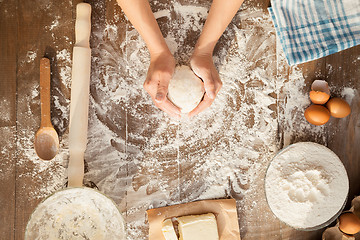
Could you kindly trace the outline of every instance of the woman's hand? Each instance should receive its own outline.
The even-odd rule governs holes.
[[[168,85],[174,71],[175,65],[175,61],[167,46],[153,13],[152,12],[148,0],[117,0],[122,9],[128,18],[129,19],[145,41],[151,56],[150,66],[148,70],[147,78],[144,83],[144,87],[151,97],[156,106],[170,115],[177,118],[180,118],[180,109],[174,106],[167,98]]]
[[[213,63],[212,54],[215,46],[218,40],[243,2],[243,0],[213,0],[208,16],[201,34],[196,44],[194,53],[193,53],[190,64],[194,72],[203,80],[206,93],[203,100],[194,110],[189,113],[189,117],[196,115],[210,106],[214,100],[222,85],[219,75]]]
[[[148,92],[152,99],[155,105],[160,109],[167,113],[171,116],[178,119],[181,117],[181,113],[180,109],[171,103],[167,97],[168,89],[169,82],[174,72],[175,66],[175,59],[169,51],[158,53],[152,53],[151,58],[150,65],[148,70],[147,77],[144,83],[144,89]]]
[[[188,114],[190,118],[191,117],[203,111],[207,108],[211,106],[217,94],[220,90],[222,86],[222,82],[216,69],[213,62],[212,56],[212,52],[202,52],[196,49],[195,50],[191,58],[190,63],[192,69],[196,75],[202,79],[204,83],[205,93],[204,97],[197,107]]]

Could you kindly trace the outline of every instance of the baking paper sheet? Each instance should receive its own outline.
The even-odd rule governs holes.
[[[147,210],[149,225],[149,240],[166,240],[163,235],[161,230],[163,221],[168,218],[177,217],[188,215],[195,215],[202,214],[211,213],[215,214],[218,226],[219,240],[240,240],[240,236],[237,213],[236,206],[236,201],[233,199],[220,199],[218,200],[205,200],[182,204]]]

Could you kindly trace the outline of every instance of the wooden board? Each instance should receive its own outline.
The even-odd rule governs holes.
[[[16,204],[15,200],[16,196],[16,187],[15,183],[17,151],[16,120],[16,78],[17,62],[16,64],[17,50],[15,44],[8,44],[17,42],[17,20],[16,1],[6,1],[0,3],[0,30],[1,34],[0,43],[0,108],[1,113],[0,118],[0,144],[1,148],[0,155],[0,202],[1,206],[0,217],[0,226],[1,238],[6,239],[14,239],[15,227],[15,214]]]

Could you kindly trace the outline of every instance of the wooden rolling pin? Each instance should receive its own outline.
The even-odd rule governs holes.
[[[70,158],[68,168],[68,187],[80,187],[83,185],[84,169],[84,153],[86,149],[87,141],[88,116],[89,94],[89,89],[91,65],[91,50],[89,46],[89,41],[91,29],[91,6],[86,3],[78,3],[76,11],[75,36],[76,42],[73,51],[72,76],[70,111],[69,134],[69,146]]]

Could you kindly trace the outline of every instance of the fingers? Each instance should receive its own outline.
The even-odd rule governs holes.
[[[158,81],[157,89],[155,97],[155,101],[159,102],[157,103],[163,102],[166,98],[168,90],[168,87],[170,79],[165,78],[163,79]]]
[[[168,114],[172,117],[178,119],[182,118],[181,117],[181,112],[180,108],[179,108],[174,105],[166,98],[163,102],[159,103],[158,104],[155,100],[154,102],[157,107]]]
[[[190,118],[198,114],[203,111],[207,108],[211,106],[211,105],[215,99],[216,96],[222,87],[222,83],[218,74],[216,70],[213,70],[211,76],[206,75],[205,74],[206,78],[203,78],[205,91],[206,93],[204,96],[204,98],[195,109],[191,111],[188,115]]]
[[[156,93],[156,91],[157,83],[153,81],[151,81],[151,78],[147,77],[145,81],[144,82],[143,87],[149,95],[153,98]]]
[[[211,99],[215,99],[216,96],[222,87],[222,82],[220,79],[218,72],[215,70],[213,70],[211,76],[211,78],[208,78],[205,82],[204,80],[204,85],[205,91],[207,94]]]
[[[219,75],[217,71],[213,65],[213,63],[211,63],[211,65],[204,69],[205,68],[195,68],[195,65],[193,68],[194,73],[203,80],[204,84],[205,91],[207,96],[212,99],[216,99],[215,98],[217,94],[220,90],[222,86],[222,83],[220,79]]]
[[[207,96],[212,99],[215,99],[216,93],[216,86],[212,77],[211,73],[206,73],[206,72],[202,74],[201,73],[200,78],[203,80],[204,84],[205,91]]]
[[[205,94],[204,97],[203,101],[201,101],[197,107],[191,111],[188,115],[190,118],[198,114],[203,111],[207,108],[210,107],[214,100],[215,99],[210,98],[209,96]]]
[[[175,60],[173,56],[169,51],[165,51],[158,54],[151,54],[151,58],[150,65],[148,70],[147,77],[144,83],[144,89],[147,91],[155,105],[156,106],[171,116],[176,118],[180,118],[180,114],[181,112],[179,108],[175,106],[168,100],[167,96],[168,90],[168,86],[174,72],[175,66]]]
[[[152,99],[156,107],[157,107],[168,114],[172,117],[178,119],[182,118],[181,117],[181,110],[170,102],[167,98],[168,84],[169,81],[165,80],[160,81],[156,81],[152,80],[148,77],[144,83],[144,89],[148,92]]]
[[[143,87],[149,94],[153,100],[155,103],[155,101],[159,103],[165,100],[167,95],[168,89],[169,80],[166,78],[165,77],[161,78],[163,76],[158,76],[154,75],[156,76],[148,76],[144,83]]]
[[[206,83],[204,80],[204,86],[206,94],[209,98],[214,99],[215,99],[216,93],[216,87],[214,81],[207,80]]]

